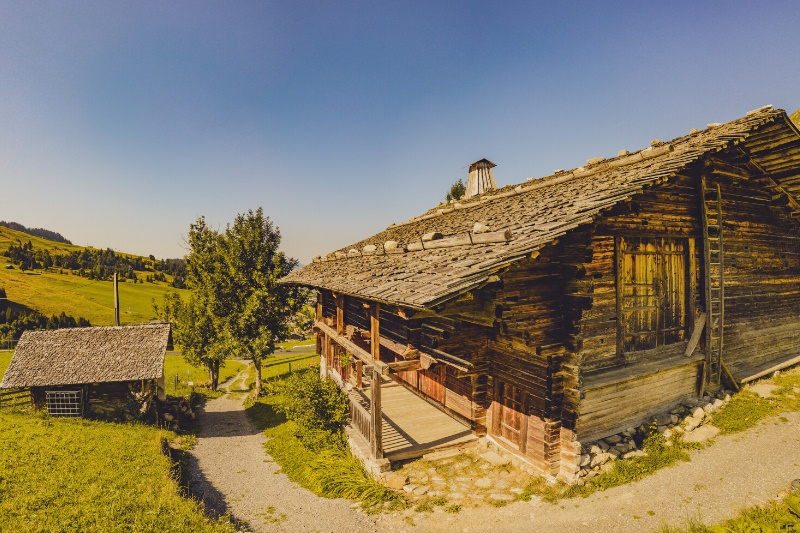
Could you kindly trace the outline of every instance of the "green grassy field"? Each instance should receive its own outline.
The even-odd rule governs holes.
[[[146,532],[185,532],[192,531],[213,533],[235,531],[230,525],[212,522],[205,518],[198,504],[181,496],[181,489],[176,482],[171,460],[161,453],[161,438],[174,439],[174,434],[148,426],[47,418],[39,415],[0,412],[0,524],[3,531],[58,532],[68,531],[99,532],[141,531]]]

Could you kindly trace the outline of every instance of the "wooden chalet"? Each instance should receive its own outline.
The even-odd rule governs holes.
[[[312,262],[281,280],[318,290],[317,328],[323,368],[356,391],[367,388],[360,406],[353,406],[353,424],[376,458],[384,457],[387,402],[381,402],[381,387],[395,386],[502,445],[547,473],[573,481],[579,469],[581,443],[585,444],[644,422],[705,390],[729,388],[800,361],[800,134],[784,112],[767,106],[725,124],[709,124],[706,129],[609,159],[593,158],[584,166],[449,203]],[[387,425],[403,436],[417,429],[412,417],[404,428],[397,417]]]
[[[0,388],[30,388],[32,402],[36,408],[46,408],[52,416],[89,416],[105,418],[121,418],[131,414],[133,393],[143,392],[149,388],[156,390],[159,399],[165,399],[164,376],[164,358],[167,347],[172,344],[171,327],[168,323],[153,323],[141,325],[60,329],[56,330],[24,332],[17,346],[1,383]]]

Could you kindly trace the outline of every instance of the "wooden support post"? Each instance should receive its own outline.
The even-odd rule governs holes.
[[[382,419],[381,396],[381,375],[380,370],[374,368],[372,373],[371,390],[371,433],[370,437],[371,449],[371,453],[375,459],[379,459],[383,458],[382,440]]]
[[[360,359],[356,361],[356,386],[359,390],[363,388],[363,381],[362,377],[363,373],[363,363]]]
[[[380,361],[380,340],[379,323],[380,305],[376,303],[371,305],[370,314],[370,333],[371,351],[373,360]]]
[[[336,331],[339,335],[343,335],[345,330],[344,321],[344,297],[336,295],[336,306],[337,310],[336,323]]]
[[[329,352],[330,340],[328,335],[324,334],[322,350],[320,356],[320,375],[323,379],[327,378],[328,372],[327,368],[329,359]]]

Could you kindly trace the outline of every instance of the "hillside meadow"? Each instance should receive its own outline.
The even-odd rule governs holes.
[[[38,311],[47,316],[63,312],[74,317],[85,317],[95,326],[114,325],[113,286],[112,281],[98,281],[79,276],[68,270],[59,271],[52,269],[48,271],[40,269],[24,271],[18,268],[7,269],[8,259],[0,255],[0,288],[5,288],[9,301]],[[169,276],[167,282],[133,283],[127,282],[119,284],[120,302],[120,321],[122,325],[147,322],[154,316],[152,302],[162,303],[165,292],[173,291],[183,294],[184,290],[171,287]],[[84,247],[54,242],[0,226],[0,254],[11,245],[30,240],[35,249],[49,250],[51,254],[61,254],[83,249]],[[149,273],[136,271],[137,276],[143,278]],[[129,254],[119,254],[133,257]]]
[[[40,270],[22,272],[21,270],[0,268],[0,287],[5,288],[9,300],[40,312],[48,316],[64,312],[75,317],[81,316],[88,319],[93,326],[114,325],[113,283],[109,281],[98,281],[67,273],[47,272]],[[185,290],[175,289],[164,283],[119,283],[120,305],[120,321],[122,325],[147,322],[154,317],[152,301],[162,304],[164,294],[170,290],[182,294]]]

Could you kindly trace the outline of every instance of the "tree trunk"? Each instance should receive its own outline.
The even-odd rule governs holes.
[[[213,391],[216,391],[218,387],[220,361],[215,361],[209,364],[209,375],[211,387]]]
[[[255,396],[257,399],[261,394],[261,359],[254,359],[253,361],[256,375],[255,376],[255,385],[254,383]]]

